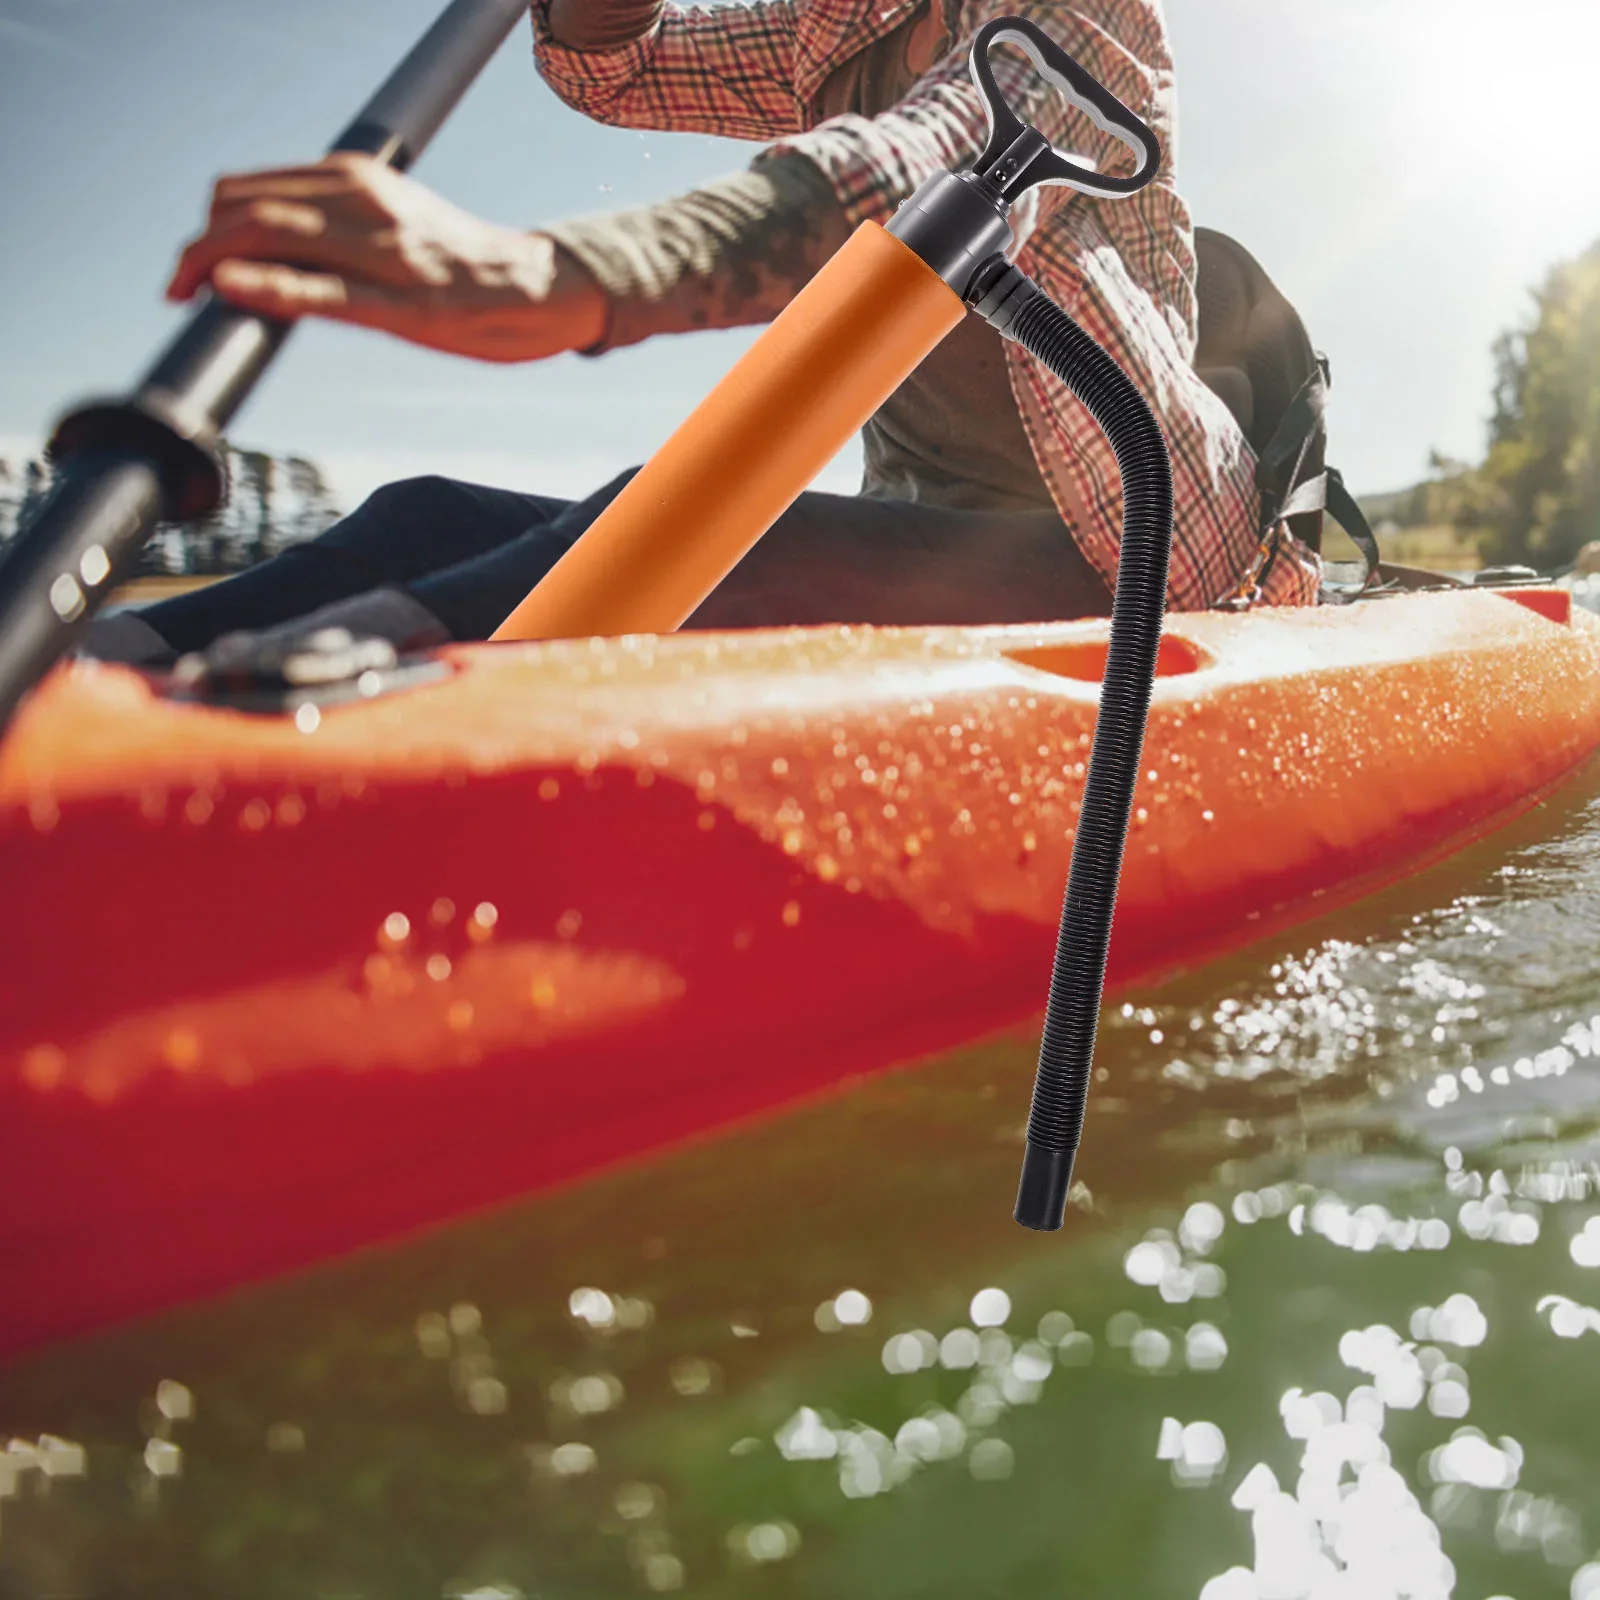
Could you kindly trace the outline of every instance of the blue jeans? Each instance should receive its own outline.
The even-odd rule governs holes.
[[[899,501],[808,492],[802,495],[689,620],[690,628],[729,628],[846,622],[891,624],[1025,622],[1110,613],[1110,594],[1054,511],[954,510]],[[377,587],[400,587],[427,608],[457,640],[485,639],[623,488],[630,471],[582,501],[568,501],[427,476],[386,485],[319,537],[220,583],[149,606],[140,614],[179,651],[200,650],[223,633],[266,628]]]

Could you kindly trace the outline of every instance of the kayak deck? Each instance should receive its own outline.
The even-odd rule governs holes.
[[[542,1187],[1026,1019],[1042,1008],[1105,654],[1105,623],[983,629],[823,629],[452,648],[447,679],[296,720],[174,702],[133,671],[84,663],[61,670],[31,699],[0,748],[0,878],[8,893],[0,973],[0,1147],[13,1198],[0,1219],[0,1353],[278,1272]],[[1401,876],[1532,805],[1600,745],[1600,628],[1557,590],[1420,595],[1339,609],[1174,616],[1167,628],[1111,950],[1113,988],[1190,964]]]

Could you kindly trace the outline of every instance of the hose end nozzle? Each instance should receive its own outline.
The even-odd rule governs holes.
[[[1059,1230],[1063,1225],[1066,1203],[1072,1180],[1075,1150],[1054,1151],[1028,1141],[1026,1147],[1015,1211],[1015,1220],[1023,1226],[1038,1231],[1049,1232]]]

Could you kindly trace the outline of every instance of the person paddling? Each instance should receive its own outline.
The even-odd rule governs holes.
[[[540,73],[570,106],[611,125],[724,135],[765,142],[748,169],[656,205],[520,231],[473,218],[400,173],[353,155],[219,180],[205,231],[182,253],[168,295],[184,301],[207,287],[245,308],[282,317],[323,315],[481,361],[525,362],[573,351],[592,357],[654,336],[769,322],[863,219],[885,220],[926,176],[975,157],[985,134],[982,106],[965,66],[972,35],[998,8],[946,0],[775,0],[694,10],[664,0],[548,0],[531,11]],[[1120,495],[1114,459],[1096,425],[1050,374],[976,317],[967,317],[867,424],[859,495],[804,494],[687,623],[701,628],[842,622],[894,624],[1024,622],[1108,613],[1116,569]],[[1172,450],[1177,505],[1169,605],[1200,610],[1235,592],[1247,571],[1263,572],[1260,598],[1279,605],[1316,602],[1319,560],[1281,524],[1263,568],[1255,456],[1235,415],[1194,370],[1197,311],[1194,227],[1173,182],[1174,72],[1160,0],[1042,0],[1025,11],[1157,132],[1167,153],[1159,177],[1134,201],[1109,202],[1061,188],[1038,192],[1014,214],[1021,265],[1124,365],[1154,407]],[[218,585],[95,622],[87,653],[155,665],[242,630],[282,643],[334,626],[407,648],[487,637],[623,487],[628,473],[577,503],[428,476],[386,485],[319,537]],[[1109,171],[1127,162],[1122,147],[1023,73],[1016,87],[1040,131]]]

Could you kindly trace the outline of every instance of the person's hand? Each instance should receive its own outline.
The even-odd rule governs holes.
[[[184,250],[166,294],[171,300],[185,301],[207,284],[230,303],[253,312],[285,320],[313,314],[381,330],[424,346],[488,361],[521,363],[591,346],[603,338],[608,312],[603,292],[587,271],[546,236],[504,228],[463,212],[414,181],[368,157],[340,153],[313,165],[225,177],[216,184],[207,229]]]

